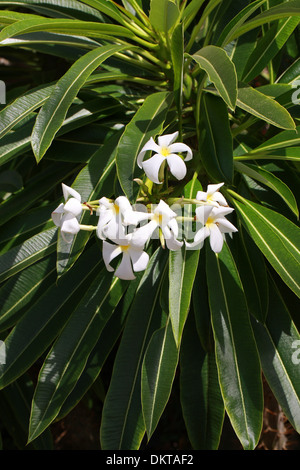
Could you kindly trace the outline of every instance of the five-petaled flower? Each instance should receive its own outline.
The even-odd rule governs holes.
[[[51,214],[54,224],[60,228],[62,237],[66,241],[71,241],[66,238],[66,234],[74,235],[78,233],[80,229],[78,218],[82,212],[81,197],[77,191],[70,187],[62,183],[62,187],[65,203],[61,203]]]
[[[118,241],[116,239],[115,244],[110,243],[105,240],[103,242],[103,259],[106,266],[107,270],[113,272],[114,270],[110,263],[117,257],[122,254],[122,258],[114,273],[115,276],[124,280],[131,280],[135,279],[134,272],[137,272],[145,270],[148,264],[149,259],[149,255],[144,251],[144,247],[136,246],[132,244],[132,234],[127,234],[125,237]]]
[[[158,143],[157,145],[151,136],[150,140],[143,146],[138,156],[137,161],[138,166],[144,170],[148,178],[153,182],[157,184],[161,184],[159,177],[159,172],[162,164],[166,160],[172,175],[175,176],[178,180],[182,180],[185,176],[187,171],[184,161],[188,161],[192,159],[192,151],[189,146],[183,143],[174,143],[178,136],[178,130],[177,132],[158,137]],[[153,151],[156,153],[147,160],[143,160],[147,151]],[[183,159],[176,153],[187,153],[186,157]]]
[[[158,227],[161,229],[167,248],[173,251],[179,249],[183,245],[182,241],[177,240],[179,230],[177,221],[176,219],[177,215],[162,199],[152,213],[148,214],[149,222],[145,225],[136,229],[133,233],[132,238],[132,243],[140,247],[144,246]]]
[[[207,186],[207,190],[206,192],[202,191],[198,191],[196,195],[196,199],[200,201],[210,202],[217,203],[217,205],[226,206],[228,206],[227,202],[225,198],[219,191],[219,190],[224,184],[225,183],[220,183],[218,184],[210,184]]]
[[[191,249],[202,248],[205,238],[210,237],[210,243],[211,249],[218,254],[223,248],[224,236],[227,233],[237,232],[237,228],[224,217],[230,213],[235,209],[227,207],[220,207],[204,206],[206,205],[196,208],[196,220],[203,226],[195,233],[194,241],[190,243],[186,242],[187,249]]]

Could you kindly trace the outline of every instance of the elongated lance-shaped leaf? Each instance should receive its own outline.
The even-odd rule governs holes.
[[[183,25],[179,23],[175,28],[172,34],[171,41],[171,53],[173,69],[173,80],[174,100],[177,106],[179,119],[181,119],[182,107],[182,98],[183,76],[184,54],[184,46]]]
[[[258,442],[262,427],[263,399],[260,364],[248,313],[247,305],[238,272],[230,251],[226,243],[225,243],[221,252],[216,255],[207,243],[206,258],[208,288],[213,330],[215,342],[216,358],[221,389],[226,411],[229,417],[236,434],[244,448],[250,450],[255,448]]]
[[[208,352],[203,349],[198,335],[193,313],[192,311],[187,320],[187,324],[183,334],[180,355],[180,399],[182,407],[184,420],[192,447],[196,450],[217,450],[219,445],[222,429],[224,417],[224,406],[223,399],[221,394],[216,363],[215,355],[213,350]]]
[[[234,193],[235,198],[232,201],[240,217],[242,222],[254,241],[267,259],[282,279],[297,296],[300,297],[300,274],[299,267],[300,263],[299,228],[289,220],[280,214],[270,209],[264,207],[256,203],[251,202]]]
[[[180,344],[183,330],[189,310],[190,306],[192,291],[199,259],[200,250],[187,250],[184,245],[181,249],[174,251],[170,251],[169,258],[169,312],[175,340],[178,347]]]
[[[296,126],[295,130],[288,130],[282,131],[276,135],[272,137],[262,144],[255,148],[256,149],[251,150],[250,154],[256,155],[256,153],[260,154],[263,152],[272,152],[279,149],[285,149],[288,147],[297,147],[300,143],[300,126]]]
[[[116,157],[117,171],[120,184],[125,194],[131,202],[134,202],[137,194],[134,190],[134,184],[133,179],[141,174],[138,170],[136,162],[138,154],[144,145],[151,137],[155,138],[156,135],[162,132],[165,119],[173,97],[172,93],[166,92],[159,92],[151,95],[146,98],[143,104],[126,127],[120,139]]]
[[[55,255],[53,252],[51,255],[35,263],[14,276],[0,288],[0,330],[2,331],[17,323],[20,317],[25,313],[29,306],[33,304],[39,298],[40,294],[52,284],[54,283],[56,275],[55,262]]]
[[[261,72],[282,48],[299,23],[300,17],[288,17],[274,25],[265,33],[258,43],[255,49],[249,57],[243,73],[242,80],[248,83],[261,73]]]
[[[58,414],[65,399],[73,389],[85,366],[89,356],[99,337],[105,325],[109,319],[121,298],[128,283],[121,281],[105,268],[97,275],[61,332],[46,358],[39,375],[39,380],[36,386],[30,420],[29,435],[29,441],[33,440],[45,430]]]
[[[24,95],[17,98],[10,104],[3,109],[0,113],[0,139],[13,128],[17,124],[36,109],[43,105],[50,95],[55,85],[49,85],[40,87],[36,90],[32,90]]]
[[[32,146],[37,162],[39,162],[51,144],[53,139],[60,128],[66,116],[67,112],[78,92],[92,72],[105,60],[112,55],[125,48],[124,46],[111,45],[101,47],[89,52],[76,61],[61,79],[57,83],[53,91],[45,104],[40,111],[35,124],[32,135]]]
[[[166,254],[159,248],[153,255],[142,278],[130,310],[115,361],[111,380],[104,404],[100,434],[102,450],[115,450],[119,449],[130,450],[138,450],[145,432],[145,426],[142,413],[141,396],[141,370],[145,351],[153,333],[163,325],[165,320],[158,302],[159,294],[164,271],[166,267]]]
[[[0,366],[0,387],[3,388],[20,376],[42,355],[56,337],[74,309],[82,297],[82,293],[98,273],[103,265],[98,245],[95,244],[87,250],[86,250],[82,257],[58,284],[54,283],[42,294],[36,302],[30,305],[23,316],[5,339],[6,353],[6,364]]]
[[[216,181],[221,181],[232,182],[233,176],[233,145],[228,116],[227,106],[221,98],[208,94],[203,94],[200,107],[200,117],[199,115],[201,129],[200,140],[200,145],[201,158],[208,174]]]
[[[298,218],[299,212],[296,200],[294,195],[288,186],[281,180],[272,173],[257,165],[245,164],[239,162],[235,162],[235,168],[240,172],[245,174],[269,187],[279,195]]]
[[[141,386],[142,406],[147,435],[149,440],[155,429],[164,410],[170,396],[178,362],[179,353],[174,338],[170,317],[168,317],[166,325],[162,328],[154,332],[146,351],[142,367]]]
[[[231,109],[235,109],[237,97],[237,78],[234,64],[224,50],[218,47],[210,45],[202,48],[191,56],[207,74],[210,80],[215,86],[219,94],[225,102]]]
[[[151,0],[149,18],[151,24],[153,28],[160,32],[167,34],[168,32],[176,22],[179,16],[179,9],[177,5],[171,0]]]
[[[265,326],[253,319],[253,328],[259,352],[264,375],[275,397],[282,408],[285,415],[291,424],[298,433],[300,432],[300,357],[300,336],[298,331],[281,296],[279,289],[270,278],[270,284],[269,309]]]
[[[248,85],[239,82],[238,91],[237,106],[260,119],[280,128],[287,129],[295,129],[295,124],[289,112],[281,105],[276,101]]]
[[[54,227],[31,237],[19,246],[15,246],[1,256],[0,257],[0,282],[12,276],[27,267],[31,265],[38,260],[45,257],[56,250],[57,236],[57,228]]]

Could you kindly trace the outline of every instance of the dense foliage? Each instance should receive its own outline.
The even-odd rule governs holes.
[[[11,434],[17,448],[51,449],[51,424],[64,417],[91,391],[99,390],[105,368],[102,412],[99,419],[101,449],[140,449],[154,435],[175,386],[179,390],[181,410],[190,444],[195,449],[218,449],[226,415],[243,449],[256,449],[263,426],[263,378],[267,383],[292,427],[300,433],[300,373],[299,296],[300,290],[298,209],[300,142],[299,132],[300,42],[299,32],[300,0],[264,0],[0,0],[0,78],[2,82],[0,120],[0,348],[0,431]]]

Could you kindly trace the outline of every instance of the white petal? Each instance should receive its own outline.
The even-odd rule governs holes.
[[[183,244],[183,241],[180,241],[175,238],[175,236],[173,236],[169,238],[165,238],[166,241],[166,245],[169,250],[174,251],[175,251],[181,248]]]
[[[220,189],[224,184],[225,183],[221,183],[217,184],[209,184],[207,187],[207,193],[208,195],[212,195],[212,194]]]
[[[149,256],[146,252],[130,247],[128,250],[129,255],[130,255],[134,271],[137,272],[145,270],[148,264],[149,260]]]
[[[112,219],[113,215],[112,210],[105,210],[103,211],[99,211],[100,213],[96,231],[97,236],[101,239],[102,239],[106,238],[103,232],[104,228]]]
[[[224,196],[219,192],[215,192],[211,197],[211,200],[216,202],[223,206],[228,206],[227,202]]]
[[[179,233],[179,229],[177,220],[175,218],[171,219],[168,223],[168,225],[175,237],[177,238]]]
[[[111,209],[113,207],[113,203],[107,198],[106,197],[102,197],[99,201],[99,208],[100,210]]]
[[[218,220],[219,228],[222,233],[228,233],[237,232],[238,230],[232,223],[225,218],[219,218]]]
[[[170,170],[170,171],[178,180],[182,180],[185,176],[187,171],[186,166],[184,162],[178,155],[174,154],[171,154],[167,156],[167,160]]]
[[[142,163],[144,156],[146,153],[146,152],[151,150],[157,152],[155,153],[159,153],[160,152],[160,148],[155,142],[152,137],[151,137],[149,141],[147,141],[145,145],[143,147],[138,155],[137,159],[137,163],[140,168],[142,168]]]
[[[62,215],[64,211],[64,204],[62,203],[52,212],[51,216],[53,221],[56,226],[60,227],[61,225],[61,221]]]
[[[159,180],[159,172],[161,165],[165,159],[166,158],[159,154],[155,154],[155,155],[142,163],[142,167],[144,170],[148,178],[153,182],[157,184],[162,184]]]
[[[168,148],[171,154],[172,153],[187,153],[187,154],[184,160],[187,161],[191,160],[193,155],[192,156],[192,151],[190,148],[190,147],[183,143],[173,143],[175,144],[171,144]]]
[[[119,255],[122,251],[120,247],[112,244],[105,241],[103,241],[103,245],[102,254],[104,262],[108,271],[114,271],[114,270],[110,265],[111,261]]]
[[[69,196],[73,197],[79,201],[81,202],[81,196],[77,191],[72,188],[68,186],[63,183],[62,184],[62,188],[65,201],[67,201],[67,200]]]
[[[124,196],[120,196],[115,200],[115,204],[120,208],[121,213],[123,213],[128,210],[132,210],[132,207],[128,199]]]
[[[121,279],[126,280],[134,280],[135,278],[132,268],[131,261],[129,253],[126,250],[123,254],[121,262],[115,272],[115,276]]]
[[[177,138],[179,134],[179,132],[177,131],[171,134],[168,134],[161,136],[158,137],[158,145],[161,147],[167,147],[174,142]]]
[[[126,234],[124,226],[122,224],[120,216],[118,215],[117,217],[113,217],[109,223],[104,227],[103,228],[102,232],[105,236],[107,238],[113,241],[119,242],[123,245],[123,241],[126,237]]]
[[[224,242],[223,236],[217,225],[213,224],[210,224],[209,231],[210,229],[210,244],[211,248],[215,253],[219,253],[222,249],[223,245],[223,240]]]
[[[216,221],[218,218],[223,217],[233,212],[234,210],[233,208],[227,207],[213,207],[213,209],[210,215]]]
[[[195,211],[197,220],[203,225],[205,225],[208,218],[211,214],[213,209],[213,206],[207,205],[208,206],[204,205],[203,206],[197,207]]]
[[[64,208],[65,212],[67,212],[71,213],[75,217],[81,214],[82,210],[81,202],[76,199],[73,197],[72,197],[65,203]]]
[[[164,216],[165,218],[165,222],[169,221],[170,219],[176,217],[177,215],[169,206],[165,201],[161,200],[157,206],[154,211],[154,214],[160,214]]]
[[[132,235],[131,241],[131,245],[134,246],[140,247],[144,247],[145,243],[149,240],[156,228],[157,228],[158,224],[154,219],[147,224],[135,230]]]
[[[80,228],[78,221],[72,214],[67,214],[63,216],[61,222],[61,231],[64,232],[72,234],[76,234],[79,232]]]
[[[194,238],[194,241],[190,243],[186,241],[186,245],[188,249],[195,249],[202,248],[204,241],[207,236],[209,236],[209,230],[204,226],[198,231],[197,232]]]
[[[196,195],[196,199],[200,201],[207,201],[207,193],[203,191],[198,191]]]
[[[145,220],[149,220],[149,219],[151,216],[151,214],[144,212],[135,211],[131,210],[132,211],[126,211],[124,214],[124,216],[123,221],[124,225],[137,225],[141,222]]]

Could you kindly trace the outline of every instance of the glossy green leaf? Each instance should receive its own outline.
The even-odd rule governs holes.
[[[75,310],[62,330],[58,338],[49,352],[40,371],[39,378],[35,391],[31,413],[29,432],[29,441],[33,440],[45,430],[58,414],[65,399],[73,389],[85,366],[89,356],[99,337],[106,323],[112,314],[124,292],[127,283],[120,281],[104,268],[93,281]]]
[[[234,157],[235,162],[236,161],[259,160],[284,160],[298,162],[300,161],[300,147],[289,147],[285,148],[280,148],[276,150],[271,151],[267,150],[256,150],[243,155]]]
[[[208,244],[206,252],[207,257],[206,261],[209,296],[216,352],[216,358],[221,389],[226,411],[237,436],[245,449],[254,449],[258,442],[262,427],[263,400],[260,365],[249,317],[244,293],[237,269],[229,249],[225,243],[222,250],[218,255],[214,253]]]
[[[0,289],[0,330],[4,330],[15,324],[17,320],[21,317],[29,306],[34,304],[38,299],[40,295],[50,284],[54,283],[56,275],[55,262],[55,253],[46,258],[36,262],[31,266],[15,275],[4,284]]]
[[[280,128],[287,129],[295,129],[295,124],[291,116],[287,110],[277,102],[252,87],[240,82],[238,88],[237,106],[260,119]]]
[[[290,287],[296,295],[300,296],[300,277],[299,266],[300,260],[299,237],[299,227],[280,214],[259,204],[251,202],[239,196],[238,200],[234,199],[233,203],[241,219],[243,224],[261,251],[286,284]]]
[[[162,326],[165,321],[163,313],[159,307],[158,299],[164,271],[166,267],[166,255],[159,250],[154,253],[142,278],[130,310],[115,361],[111,380],[104,404],[100,434],[101,446],[102,450],[133,450],[139,449],[145,430],[145,426],[142,413],[141,396],[141,370],[145,351],[153,333]],[[141,305],[143,305],[143,313],[141,316]]]
[[[291,318],[287,308],[282,298],[278,288],[273,281],[270,281],[269,309],[265,326],[254,320],[253,327],[258,348],[263,371],[265,377],[275,397],[282,408],[285,415],[295,430],[300,433],[300,370],[299,366],[300,336]]]
[[[20,376],[41,356],[57,336],[73,310],[77,305],[82,296],[82,291],[89,285],[91,281],[103,266],[100,251],[98,245],[93,245],[90,249],[86,251],[76,265],[60,280],[58,284],[54,283],[45,291],[40,295],[39,299],[28,308],[25,314],[5,339],[6,351],[6,364],[0,366],[0,388],[3,388]]]
[[[151,25],[155,29],[160,32],[167,33],[172,27],[176,22],[179,16],[179,9],[177,5],[173,1],[169,0],[151,0],[149,17]]]
[[[262,144],[260,145],[250,152],[251,154],[256,155],[256,153],[260,154],[263,152],[267,152],[276,150],[280,149],[284,149],[287,147],[292,147],[296,146],[300,144],[300,137],[299,133],[300,129],[300,126],[296,126],[295,130],[289,130],[283,131],[279,133],[272,137]]]
[[[219,97],[208,94],[203,94],[200,107],[200,124],[201,128],[200,139],[200,149],[202,160],[206,170],[212,179],[218,182],[221,181],[232,182],[233,174],[233,145],[228,116],[227,106]]]
[[[169,312],[175,340],[177,345],[180,345],[182,334],[190,306],[192,292],[194,281],[199,259],[199,250],[187,250],[184,245],[181,249],[174,251],[170,251],[169,256]]]
[[[197,332],[195,321],[193,315],[189,315],[187,322],[187,327],[184,332],[182,342],[180,354],[180,397],[184,419],[190,441],[194,450],[217,450],[219,445],[222,429],[224,417],[224,406],[219,383],[215,355],[213,351],[209,352],[205,352],[202,347]]]
[[[67,111],[72,103],[78,92],[89,76],[102,62],[115,53],[123,49],[124,46],[109,45],[101,47],[89,52],[75,62],[62,78],[58,81],[56,86],[49,98],[39,113],[32,134],[32,146],[38,163],[49,147],[55,135],[61,126],[66,116]]]
[[[179,353],[175,343],[171,323],[168,318],[166,325],[160,329],[155,331],[148,345],[144,358],[142,367],[141,384],[142,407],[148,440],[149,440],[157,426],[162,414],[169,399],[176,371],[178,361]]]
[[[299,23],[300,19],[296,17],[292,17],[280,21],[269,29],[263,36],[258,43],[255,49],[249,57],[243,73],[242,80],[245,82],[249,82],[261,73],[262,71],[281,49],[284,45]]]
[[[177,106],[178,112],[179,117],[181,117],[182,107],[182,97],[183,77],[184,55],[184,41],[183,28],[182,24],[178,24],[175,28],[172,34],[171,43],[171,53],[173,69],[174,79],[173,89],[174,93],[174,100]]]
[[[23,269],[31,265],[38,260],[52,253],[56,249],[57,235],[57,228],[55,227],[35,235],[27,240],[20,246],[13,247],[12,249],[0,256],[0,281],[7,279]]]
[[[294,195],[288,186],[281,180],[272,173],[257,165],[248,164],[244,164],[239,162],[235,162],[235,167],[239,172],[248,176],[254,179],[267,186],[277,193],[298,218],[299,212],[296,200]]]
[[[159,92],[148,96],[143,103],[125,129],[119,143],[116,157],[117,171],[120,184],[125,194],[132,203],[137,195],[134,186],[138,186],[132,181],[139,174],[136,162],[138,154],[143,146],[151,137],[155,138],[156,135],[162,132],[165,119],[172,100],[172,94],[168,92]]]
[[[204,47],[191,56],[207,74],[210,80],[215,86],[220,96],[231,109],[234,109],[236,105],[237,95],[237,78],[234,64],[232,62],[224,50],[218,47],[210,45]]]

